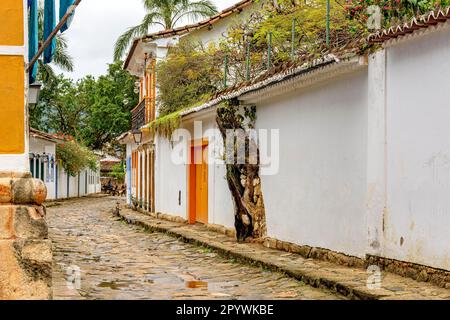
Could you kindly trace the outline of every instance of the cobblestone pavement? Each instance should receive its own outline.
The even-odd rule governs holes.
[[[344,299],[330,291],[313,288],[283,274],[248,265],[244,265],[232,260],[226,259],[207,249],[184,243],[167,235],[159,233],[149,233],[136,226],[129,226],[111,214],[116,200],[109,198],[86,198],[66,201],[61,205],[48,208],[48,221],[54,249],[54,299]],[[67,279],[74,279],[78,267],[81,274],[79,290],[76,279],[71,287],[67,285]]]

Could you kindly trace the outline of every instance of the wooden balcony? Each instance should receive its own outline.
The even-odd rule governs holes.
[[[139,103],[131,112],[132,114],[132,130],[138,130],[143,126],[154,120],[155,120],[155,100],[150,98],[143,98]]]
[[[147,116],[146,103],[146,99],[144,99],[131,111],[132,115],[132,130],[138,130],[146,124],[147,124]]]

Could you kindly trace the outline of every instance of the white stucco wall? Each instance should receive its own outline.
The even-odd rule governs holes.
[[[56,144],[53,142],[47,140],[41,139],[34,137],[30,137],[30,145],[29,143],[30,153],[41,155],[45,154],[51,157],[55,158],[56,154]],[[50,163],[44,163],[44,182],[47,188],[47,200],[51,200],[55,199],[56,195],[56,181],[55,183],[56,177],[54,172],[52,177],[52,171],[55,171],[56,167],[55,165],[52,170]],[[28,171],[31,171],[30,164],[29,162],[27,167]],[[36,166],[36,163],[33,164]]]
[[[226,167],[223,161],[223,140],[217,126],[215,119],[216,113],[214,109],[210,111],[206,115],[192,118],[186,126],[195,140],[203,138],[208,139],[208,157],[209,161],[208,172],[208,223],[222,225],[230,228],[234,226],[234,206],[227,182],[226,177]],[[194,122],[201,123],[201,131],[196,132],[194,129]]]
[[[192,31],[188,34],[181,38],[187,38],[191,41],[196,42],[201,42],[203,45],[216,44],[226,36],[228,29],[232,26],[237,25],[249,17],[254,10],[258,10],[262,4],[260,3],[254,3],[244,8],[242,12],[238,13],[237,12],[227,17],[216,22],[212,25],[210,29],[207,27],[197,30]]]
[[[278,174],[261,176],[267,219],[268,236],[302,245],[325,248],[351,255],[363,257],[365,253],[367,235],[365,205],[366,162],[367,112],[367,71],[365,69],[349,75],[339,77],[319,86],[312,87],[257,104],[257,129],[280,129],[280,168]]]
[[[70,176],[68,185],[68,176],[63,167],[58,164],[58,183],[57,181],[58,188],[57,199],[63,199],[67,198],[80,197],[101,192],[100,175],[100,171],[93,171],[89,169],[82,170],[76,177]],[[86,182],[86,172],[87,174],[87,185]],[[69,192],[67,192],[67,187],[69,187]]]
[[[384,253],[386,257],[442,268],[450,271],[450,124],[450,109],[447,94],[450,90],[450,29],[430,34],[420,38],[400,43],[387,49],[387,182],[387,208],[384,218],[385,224]]]
[[[188,168],[186,163],[178,164],[174,163],[171,156],[173,149],[170,142],[166,139],[162,137],[157,137],[156,143],[155,178],[155,197],[156,211],[176,215],[188,219],[188,203],[187,205],[188,194],[187,185],[188,181],[187,172]],[[225,164],[219,164],[215,161],[210,161],[208,168],[208,222],[211,224],[218,224],[230,227],[234,227],[234,211],[231,197],[226,180]],[[220,158],[219,149],[215,146],[222,146],[222,140],[220,134],[217,130],[214,113],[204,116],[196,117],[187,121],[183,124],[183,128],[189,132],[190,139],[194,139],[207,138],[209,142],[208,149],[208,155],[210,159]],[[198,121],[202,123],[201,129],[195,135],[194,126],[194,121]],[[184,138],[177,143],[187,146],[189,142]],[[181,191],[181,205],[177,202]],[[178,145],[174,143],[175,149]]]
[[[155,144],[155,207],[157,212],[165,213],[187,218],[187,205],[186,201],[187,197],[187,189],[186,185],[187,181],[186,165],[177,165],[172,162],[171,156],[172,148],[169,140],[163,137],[157,136]],[[180,192],[181,194],[181,201],[179,202]]]
[[[67,175],[66,173],[60,164],[58,162],[58,173],[57,175],[58,179],[58,183],[57,181],[58,187],[57,198],[60,199],[67,198]]]

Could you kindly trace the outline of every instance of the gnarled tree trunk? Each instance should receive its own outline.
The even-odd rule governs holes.
[[[240,107],[236,101],[232,101],[226,105],[222,106],[217,109],[217,123],[223,139],[225,147],[225,154],[227,174],[226,176],[229,188],[233,199],[235,210],[235,224],[237,240],[242,241],[261,238],[266,235],[266,228],[265,211],[263,197],[261,189],[261,180],[259,176],[260,163],[259,148],[256,141],[252,138],[251,134],[256,118],[256,107]],[[245,157],[239,161],[239,150],[245,150]],[[233,142],[227,144],[227,139],[233,139]]]

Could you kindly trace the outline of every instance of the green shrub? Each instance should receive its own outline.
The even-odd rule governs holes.
[[[97,162],[97,156],[90,150],[86,147],[80,144],[74,140],[71,140],[57,145],[56,149],[56,153],[57,159],[61,161],[63,167],[68,174],[72,176],[75,176],[81,171],[88,168],[94,171],[98,169]]]

